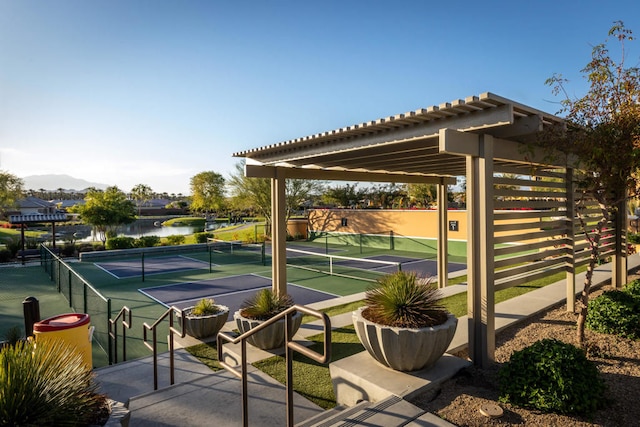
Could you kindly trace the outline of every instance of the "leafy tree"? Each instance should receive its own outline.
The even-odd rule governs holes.
[[[373,201],[374,206],[378,206],[384,209],[397,208],[405,207],[405,203],[407,198],[406,184],[388,183],[386,184],[379,184],[372,186],[368,193],[369,198]]]
[[[631,30],[627,29],[621,21],[616,21],[607,35],[616,39],[620,47],[620,58],[617,62],[611,57],[608,41],[593,48],[591,60],[582,71],[590,85],[587,93],[581,98],[571,98],[564,87],[567,82],[560,74],[554,74],[546,83],[552,87],[554,95],[563,95],[561,114],[566,114],[566,125],[557,127],[544,135],[542,143],[577,159],[578,188],[585,196],[577,200],[577,211],[582,228],[590,245],[590,260],[585,278],[584,289],[578,301],[577,340],[581,346],[584,342],[584,329],[594,268],[599,260],[600,241],[604,227],[614,216],[620,203],[628,196],[634,196],[638,194],[640,159],[640,69],[636,67],[625,67],[625,43],[634,39]],[[582,216],[580,206],[584,205],[586,196],[598,203],[601,214],[595,225]]]
[[[195,211],[205,212],[218,211],[224,209],[225,205],[225,180],[223,176],[212,171],[206,171],[197,174],[191,178],[190,184],[192,195],[191,209]]]
[[[353,207],[358,205],[365,195],[365,191],[357,188],[358,183],[352,184],[347,183],[343,186],[330,187],[325,190],[322,196],[323,201],[328,204],[334,204],[340,207]]]
[[[11,173],[0,170],[0,214],[4,213],[6,209],[15,206],[16,202],[23,196],[23,181],[19,178]]]
[[[239,208],[256,210],[259,214],[265,217],[267,224],[271,224],[271,184],[269,178],[249,178],[244,175],[244,163],[240,162],[235,165],[236,170],[229,178],[228,183],[234,204]],[[286,214],[287,221],[296,209],[301,206],[312,196],[322,191],[324,187],[322,182],[309,180],[295,179],[287,179],[285,192]]]
[[[437,198],[437,187],[433,184],[407,184],[407,195],[410,201],[414,202],[419,207],[428,208]]]
[[[116,186],[112,186],[103,191],[101,190],[91,189],[87,192],[84,205],[75,206],[74,210],[79,213],[84,222],[91,225],[97,230],[104,245],[108,234],[115,229],[118,225],[128,224],[134,221],[136,217],[135,207],[131,201],[127,199],[126,194],[120,190]]]
[[[148,202],[152,199],[153,194],[153,190],[148,186],[144,184],[138,184],[132,188],[131,193],[132,198],[137,201],[138,209],[138,216],[140,216],[141,206]]]

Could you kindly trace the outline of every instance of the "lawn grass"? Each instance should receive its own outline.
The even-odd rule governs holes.
[[[15,238],[20,239],[21,233],[20,229],[0,228],[0,241],[7,239],[13,239]],[[25,238],[37,238],[46,233],[45,231],[37,231],[25,230]]]
[[[205,221],[204,217],[179,217],[177,218],[173,218],[163,222],[162,223],[163,226],[172,226],[177,224],[185,226],[204,227]]]
[[[337,404],[329,371],[328,366],[320,364],[298,353],[294,353],[293,370],[294,390],[301,395],[324,409],[332,408]],[[336,361],[365,350],[358,339],[353,326],[343,327],[332,330],[332,361]],[[254,366],[284,384],[286,380],[286,366],[285,359],[279,355],[254,363]],[[310,347],[314,352],[322,353],[324,334],[319,334],[307,338],[315,343]]]
[[[329,372],[328,366],[320,364],[298,353],[294,353],[293,370],[294,390],[301,395],[324,409],[332,408],[337,404]],[[332,329],[332,349],[331,360],[335,361],[358,353],[365,350],[358,339],[353,326]],[[286,367],[285,358],[281,356],[275,356],[252,364],[257,368],[264,372],[283,384],[286,382]],[[221,369],[217,358],[217,349],[215,341],[190,347],[185,350],[199,359],[213,370],[216,371]],[[320,354],[323,350],[323,344],[324,334],[318,334],[308,338],[313,344],[308,348]]]
[[[193,346],[186,348],[187,351],[202,362],[207,366],[214,371],[222,370],[222,368],[218,362],[217,347],[215,341],[210,343],[204,343]]]

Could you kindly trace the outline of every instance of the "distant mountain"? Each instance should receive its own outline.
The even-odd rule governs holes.
[[[44,189],[48,191],[52,191],[61,188],[65,190],[81,191],[93,186],[98,189],[106,189],[109,185],[105,184],[90,182],[83,179],[75,178],[71,176],[62,174],[49,174],[45,175],[34,175],[23,177],[24,188],[35,190]]]

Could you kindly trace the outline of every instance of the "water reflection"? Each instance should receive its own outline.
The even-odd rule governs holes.
[[[188,235],[204,231],[202,227],[187,226],[183,225],[171,226],[154,225],[162,222],[150,220],[138,220],[131,224],[123,226],[117,227],[117,235],[121,236],[137,238],[145,236],[157,236],[161,238],[173,235]],[[99,234],[92,230],[90,235],[78,241],[100,241]],[[226,224],[209,224],[206,231],[212,231],[215,229],[226,226]]]

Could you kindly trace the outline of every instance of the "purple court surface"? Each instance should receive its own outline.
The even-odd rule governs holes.
[[[96,263],[95,265],[116,278],[128,278],[142,276],[144,267],[144,275],[161,274],[196,269],[205,269],[210,267],[208,262],[184,256],[178,255],[170,255],[172,256],[150,257],[135,259],[122,260]]]
[[[272,279],[254,274],[245,274],[193,282],[189,282],[148,288],[138,289],[142,293],[166,306],[174,306],[181,308],[192,306],[200,299],[209,297],[214,298],[216,303],[228,306],[231,313],[235,312],[245,300],[251,297],[257,289],[271,288]],[[303,287],[293,284],[287,284],[287,290],[297,304],[303,305],[335,298],[335,295]]]

